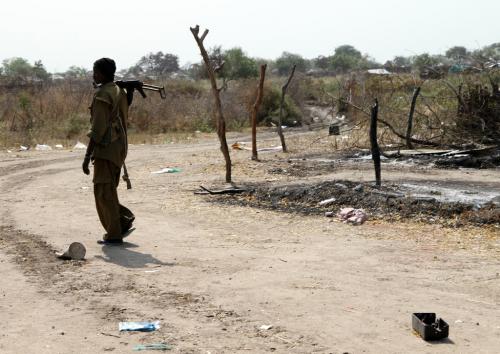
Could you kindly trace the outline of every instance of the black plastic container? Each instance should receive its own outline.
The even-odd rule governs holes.
[[[331,124],[329,127],[329,135],[340,135],[340,126],[335,124]]]
[[[434,341],[441,340],[448,337],[449,333],[449,326],[442,318],[436,318],[436,313],[413,313],[412,318],[412,327],[424,340],[429,341]]]

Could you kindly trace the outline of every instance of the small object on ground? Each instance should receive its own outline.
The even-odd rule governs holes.
[[[181,170],[177,168],[173,167],[175,168],[164,168],[158,171],[151,172],[151,174],[159,174],[172,173],[176,173],[181,172]]]
[[[203,190],[199,191],[196,191],[193,193],[203,195],[209,194],[211,195],[222,194],[237,194],[242,193],[247,191],[246,189],[235,187],[219,190],[210,190],[202,186],[199,187]]]
[[[142,322],[120,322],[119,325],[119,331],[132,331],[151,332],[156,330],[160,328],[160,321],[154,321],[152,322],[144,321]]]
[[[63,145],[61,144],[56,144],[55,147],[57,149],[63,149]]]
[[[7,153],[12,153],[12,151],[11,150],[7,150]]]
[[[273,325],[263,325],[258,328],[261,330],[269,330],[273,328]]]
[[[329,129],[329,135],[340,135],[340,126],[336,124],[330,124]]]
[[[83,150],[87,148],[87,146],[79,141],[78,141],[74,147],[73,148],[73,149],[78,150]]]
[[[330,212],[325,212],[325,217],[334,217],[335,213],[332,211],[328,211]]]
[[[443,339],[448,337],[449,333],[449,326],[444,320],[440,318],[436,318],[436,313],[413,313],[412,318],[412,326],[415,331],[426,341],[434,341]]]
[[[133,349],[133,351],[155,350],[159,350],[164,351],[173,349],[171,348],[173,347],[169,345],[164,343],[154,343],[152,344],[142,344],[136,345]]]
[[[356,192],[363,192],[364,190],[364,186],[361,184],[358,185],[352,189]]]
[[[237,142],[231,145],[232,149],[237,150],[251,150],[251,148],[245,146],[243,146],[247,144],[243,142]]]
[[[251,147],[246,146],[244,146],[248,144],[244,142],[237,142],[231,145],[232,149],[237,150],[242,150],[251,151]],[[260,148],[256,151],[261,152],[273,152],[282,151],[282,147],[280,146],[274,146],[272,147],[268,147]]]
[[[329,198],[331,199],[327,199],[322,201],[317,204],[320,206],[326,206],[331,204],[335,202],[336,200],[336,198]]]
[[[368,216],[366,212],[362,209],[347,208],[343,208],[338,214],[339,219],[345,223],[350,223],[354,225],[360,225],[364,223],[368,218]]]
[[[345,184],[339,183],[335,183],[335,185],[334,186],[341,189],[348,189],[348,188]]]
[[[19,151],[25,151],[29,150],[29,147],[21,145],[19,149]]]
[[[86,252],[84,245],[78,242],[75,242],[71,243],[67,251],[62,254],[58,254],[57,256],[59,259],[68,260],[84,260]]]

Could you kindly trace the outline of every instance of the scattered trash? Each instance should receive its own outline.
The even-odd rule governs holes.
[[[29,147],[28,147],[21,145],[19,149],[19,151],[25,151],[29,150]]]
[[[120,322],[119,325],[119,331],[134,331],[149,332],[154,331],[160,328],[160,323],[159,321],[156,321],[152,322]]]
[[[412,318],[412,326],[415,331],[426,341],[431,341],[440,340],[448,337],[449,333],[449,326],[442,318],[436,318],[436,313],[413,313]]]
[[[338,188],[344,189],[348,189],[348,188],[345,184],[339,183],[335,183],[334,186]]]
[[[231,145],[231,147],[235,150],[242,150],[251,151],[251,147],[245,146],[249,143],[241,142],[237,142]],[[260,148],[256,150],[259,152],[265,152],[282,151],[282,147],[280,146],[275,146],[274,147],[270,147]]]
[[[158,270],[147,270],[143,272],[147,273],[155,273],[160,271]]]
[[[133,351],[156,350],[159,350],[164,351],[173,349],[171,348],[173,347],[169,345],[164,343],[154,343],[152,344],[147,344],[143,345],[143,344],[136,345],[133,349]]]
[[[455,324],[459,324],[464,322],[461,320],[457,320],[456,319]]]
[[[360,185],[358,185],[352,189],[356,192],[362,192],[364,191],[364,187],[361,183]]]
[[[53,149],[48,145],[44,144],[43,144],[38,144],[35,146],[35,150],[40,151],[49,151]]]
[[[7,153],[12,153],[12,151],[11,150],[7,150]]]
[[[335,215],[336,214],[332,211],[328,212],[325,212],[325,217],[334,217]]]
[[[331,124],[329,127],[329,135],[340,135],[340,126],[337,124]]]
[[[366,212],[362,209],[347,208],[343,208],[338,214],[339,219],[342,221],[346,223],[350,223],[354,225],[360,225],[364,223],[368,218],[368,216]]]
[[[64,148],[62,144],[56,144],[55,147],[57,149],[63,149]]]
[[[317,204],[320,206],[326,206],[331,204],[335,202],[336,200],[336,198],[329,198],[331,199],[327,199],[322,201]]]
[[[84,260],[86,252],[84,245],[78,242],[74,242],[72,243],[71,243],[67,251],[61,254],[56,255],[58,258],[64,260]]]
[[[159,174],[172,173],[176,173],[181,172],[181,170],[177,168],[163,168],[162,170],[151,172],[151,174]]]
[[[231,147],[236,150],[251,150],[251,148],[245,146],[243,146],[247,144],[243,142],[237,142],[233,144],[232,143]]]
[[[242,193],[247,191],[248,190],[242,188],[232,187],[227,189],[217,190],[210,190],[200,185],[201,191],[196,191],[193,193],[200,195],[204,195],[208,194],[212,195],[221,194],[237,194]]]
[[[78,141],[74,147],[73,148],[73,149],[78,150],[82,150],[87,148],[87,146],[79,141]]]
[[[269,330],[273,328],[273,325],[263,325],[259,327],[259,330]]]

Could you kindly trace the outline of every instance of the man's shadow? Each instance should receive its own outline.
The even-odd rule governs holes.
[[[116,264],[128,268],[144,268],[148,265],[174,266],[176,264],[161,261],[150,254],[144,254],[130,249],[139,247],[138,245],[128,242],[124,242],[123,244],[117,245],[103,245],[102,250],[105,256],[94,256],[97,258],[109,263]]]

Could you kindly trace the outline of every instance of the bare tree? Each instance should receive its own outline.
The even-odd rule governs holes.
[[[226,127],[225,120],[222,109],[222,105],[220,97],[220,92],[223,88],[218,88],[216,77],[216,72],[222,70],[223,63],[215,68],[212,65],[208,54],[203,43],[210,30],[206,29],[200,38],[199,34],[200,28],[197,24],[195,28],[191,27],[190,29],[199,48],[206,67],[211,84],[212,90],[214,96],[217,119],[216,118],[217,127],[217,131],[221,146],[221,150],[224,156],[226,165],[226,182],[231,183],[231,161],[226,136]]]
[[[257,145],[256,133],[257,121],[257,116],[259,108],[262,102],[263,96],[264,85],[265,75],[267,67],[267,63],[260,66],[260,77],[259,84],[257,90],[257,95],[256,100],[252,108],[252,114],[251,118],[252,128],[252,160],[258,160]]]
[[[292,69],[286,82],[282,87],[282,91],[280,104],[279,119],[277,130],[279,136],[281,141],[282,147],[283,152],[287,152],[287,149],[285,140],[282,128],[283,120],[283,113],[285,100],[285,96],[289,85],[294,75],[296,69],[296,65],[293,65]]]
[[[413,118],[415,110],[416,102],[421,89],[421,87],[417,86],[414,90],[411,103],[408,119],[406,137],[406,145],[408,149],[412,149],[413,147],[412,141],[411,138],[413,126]]]
[[[377,98],[375,102],[371,109],[371,115],[370,134],[369,132],[371,145],[372,159],[374,163],[376,182],[376,186],[379,187],[381,186],[381,158],[380,149],[378,143],[377,133],[378,113],[378,109],[379,107]]]

